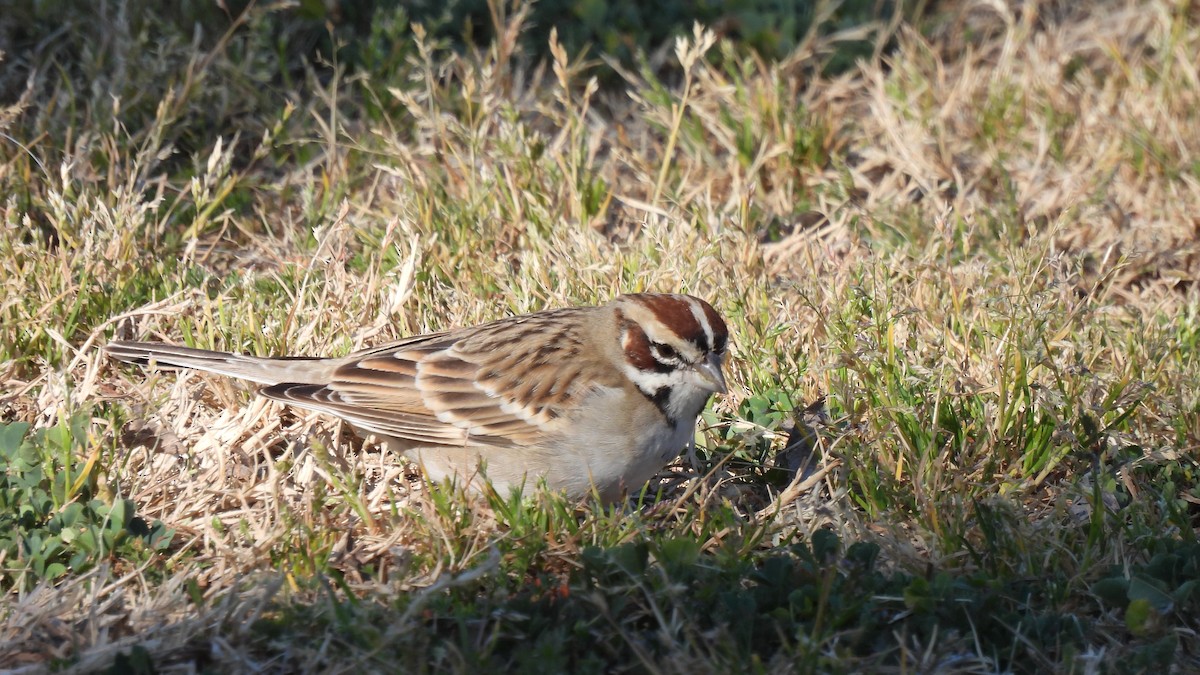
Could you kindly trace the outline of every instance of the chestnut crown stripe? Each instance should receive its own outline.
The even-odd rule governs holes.
[[[668,327],[681,339],[692,343],[703,352],[716,351],[723,351],[728,337],[728,330],[723,320],[709,304],[691,296],[643,294],[633,295],[642,305],[648,308],[663,325]]]

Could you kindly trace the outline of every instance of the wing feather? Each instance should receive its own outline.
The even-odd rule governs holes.
[[[262,390],[263,395],[300,407],[336,414],[366,432],[397,438],[421,446],[490,446],[535,445],[567,423],[570,409],[595,387],[620,386],[611,374],[613,369],[598,368],[582,346],[586,336],[575,319],[597,308],[573,308],[501,320],[473,328],[421,336],[351,354],[333,371],[328,382],[313,384],[281,383]]]

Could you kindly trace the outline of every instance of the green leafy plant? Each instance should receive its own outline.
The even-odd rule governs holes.
[[[65,419],[56,426],[29,433],[29,423],[12,423],[0,426],[0,554],[5,562],[0,567],[0,590],[26,590],[40,582],[56,580],[69,572],[77,574],[104,560],[127,559],[138,563],[154,552],[165,550],[174,534],[159,521],[151,525],[136,515],[134,502],[127,499],[105,499],[98,488],[99,447],[86,448],[88,416],[81,414]]]

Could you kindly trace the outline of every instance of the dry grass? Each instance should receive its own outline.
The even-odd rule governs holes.
[[[1200,438],[1200,306],[1194,281],[1200,270],[1200,13],[1192,4],[1100,2],[1085,12],[1050,3],[968,3],[923,33],[901,25],[883,58],[829,79],[817,68],[837,39],[814,39],[782,64],[757,62],[699,32],[676,49],[682,76],[668,84],[631,74],[625,91],[597,91],[587,68],[560,51],[545,68],[524,69],[514,55],[520,12],[490,51],[460,55],[419,41],[404,73],[314,78],[294,108],[273,92],[255,91],[250,123],[232,116],[206,130],[193,155],[181,155],[179,126],[209,110],[237,33],[196,57],[174,44],[175,86],[143,127],[69,126],[61,83],[37,77],[18,102],[0,111],[5,193],[0,244],[0,418],[44,428],[81,414],[90,421],[76,452],[97,455],[97,494],[133,500],[140,516],[176,530],[169,550],[136,564],[115,555],[96,568],[7,593],[0,607],[0,668],[93,671],[139,644],[159,671],[412,669],[559,668],[671,672],[721,670],[1111,671],[1197,667],[1196,599],[1183,592],[1139,622],[1134,609],[1106,604],[1095,582],[1137,572],[1168,541],[1194,542]],[[114,335],[257,353],[336,354],[398,337],[645,289],[708,297],[734,326],[730,394],[714,404],[698,460],[679,460],[660,499],[610,512],[541,495],[524,505],[430,491],[402,461],[324,418],[282,408],[221,377],[144,373],[105,362],[97,348]],[[743,637],[728,623],[701,627],[695,561],[712,568],[784,554],[821,527],[880,547],[880,573],[908,575],[892,589],[837,587],[829,571],[815,618],[794,609],[789,635]],[[813,453],[826,472],[790,491],[769,468],[785,434],[764,409],[802,407],[828,396]],[[653,569],[606,578],[587,555],[648,545]],[[546,654],[528,618],[542,611],[584,647]],[[869,600],[887,629],[867,640],[839,610]],[[986,616],[1019,618],[1002,650]],[[955,602],[976,613],[952,618]]]

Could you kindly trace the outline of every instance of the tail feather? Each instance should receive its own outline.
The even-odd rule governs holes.
[[[104,349],[106,354],[121,361],[147,366],[181,369],[195,369],[247,380],[268,386],[283,383],[312,384],[323,384],[328,382],[336,363],[328,359],[296,357],[282,358],[263,358],[152,342],[112,341]]]

